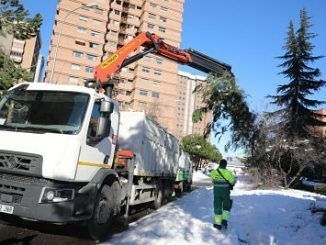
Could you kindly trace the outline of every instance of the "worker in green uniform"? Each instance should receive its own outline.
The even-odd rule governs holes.
[[[222,224],[226,229],[228,224],[228,220],[230,217],[230,212],[232,204],[230,197],[230,191],[233,187],[235,183],[235,177],[233,173],[226,169],[227,163],[226,159],[222,159],[219,164],[219,168],[211,171],[211,177],[214,187],[214,215],[215,213],[214,221],[215,219],[214,226],[215,228],[220,229],[222,228]]]

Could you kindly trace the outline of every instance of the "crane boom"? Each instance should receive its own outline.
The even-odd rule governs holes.
[[[113,87],[113,83],[110,82],[115,74],[122,68],[140,59],[149,53],[152,53],[175,61],[180,64],[187,65],[191,67],[207,73],[213,73],[219,75],[226,71],[231,71],[231,66],[210,57],[192,49],[183,50],[166,43],[164,40],[157,35],[148,32],[144,32],[139,34],[129,42],[107,58],[95,68],[94,79],[96,80],[96,84],[101,87]],[[144,47],[144,50],[130,57],[131,54],[141,47]]]

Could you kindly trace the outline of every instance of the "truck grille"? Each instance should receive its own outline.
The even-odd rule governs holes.
[[[24,154],[26,153],[10,152],[0,151],[0,171],[3,171],[17,173],[27,173],[32,175],[41,176],[42,172],[42,157],[38,155]]]
[[[22,202],[24,195],[26,195],[28,189],[32,186],[43,186],[50,185],[50,181],[46,179],[30,176],[24,175],[20,175],[5,173],[0,173],[0,202],[2,203],[6,203],[19,204]]]
[[[0,201],[3,202],[10,203],[14,203],[18,204],[21,203],[22,198],[25,191],[25,188],[20,187],[12,185],[4,184],[0,184]]]

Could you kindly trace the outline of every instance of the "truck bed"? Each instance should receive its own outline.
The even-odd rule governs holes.
[[[179,142],[177,138],[165,131],[158,123],[146,116],[144,112],[120,112],[120,123],[118,145],[119,149],[128,150],[132,150],[136,155],[136,166],[134,174],[140,176],[158,176],[175,177],[178,169],[179,147]]]

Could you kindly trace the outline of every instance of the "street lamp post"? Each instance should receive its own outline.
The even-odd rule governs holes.
[[[58,38],[55,49],[54,57],[52,66],[50,76],[50,83],[53,83],[54,73],[54,71],[56,63],[57,56],[59,45],[61,39],[63,27],[63,25],[68,17],[73,13],[79,9],[83,7],[86,7],[90,9],[94,9],[98,8],[98,5],[91,3],[86,5],[82,4],[82,5],[74,9],[67,13],[62,22],[60,28]]]

